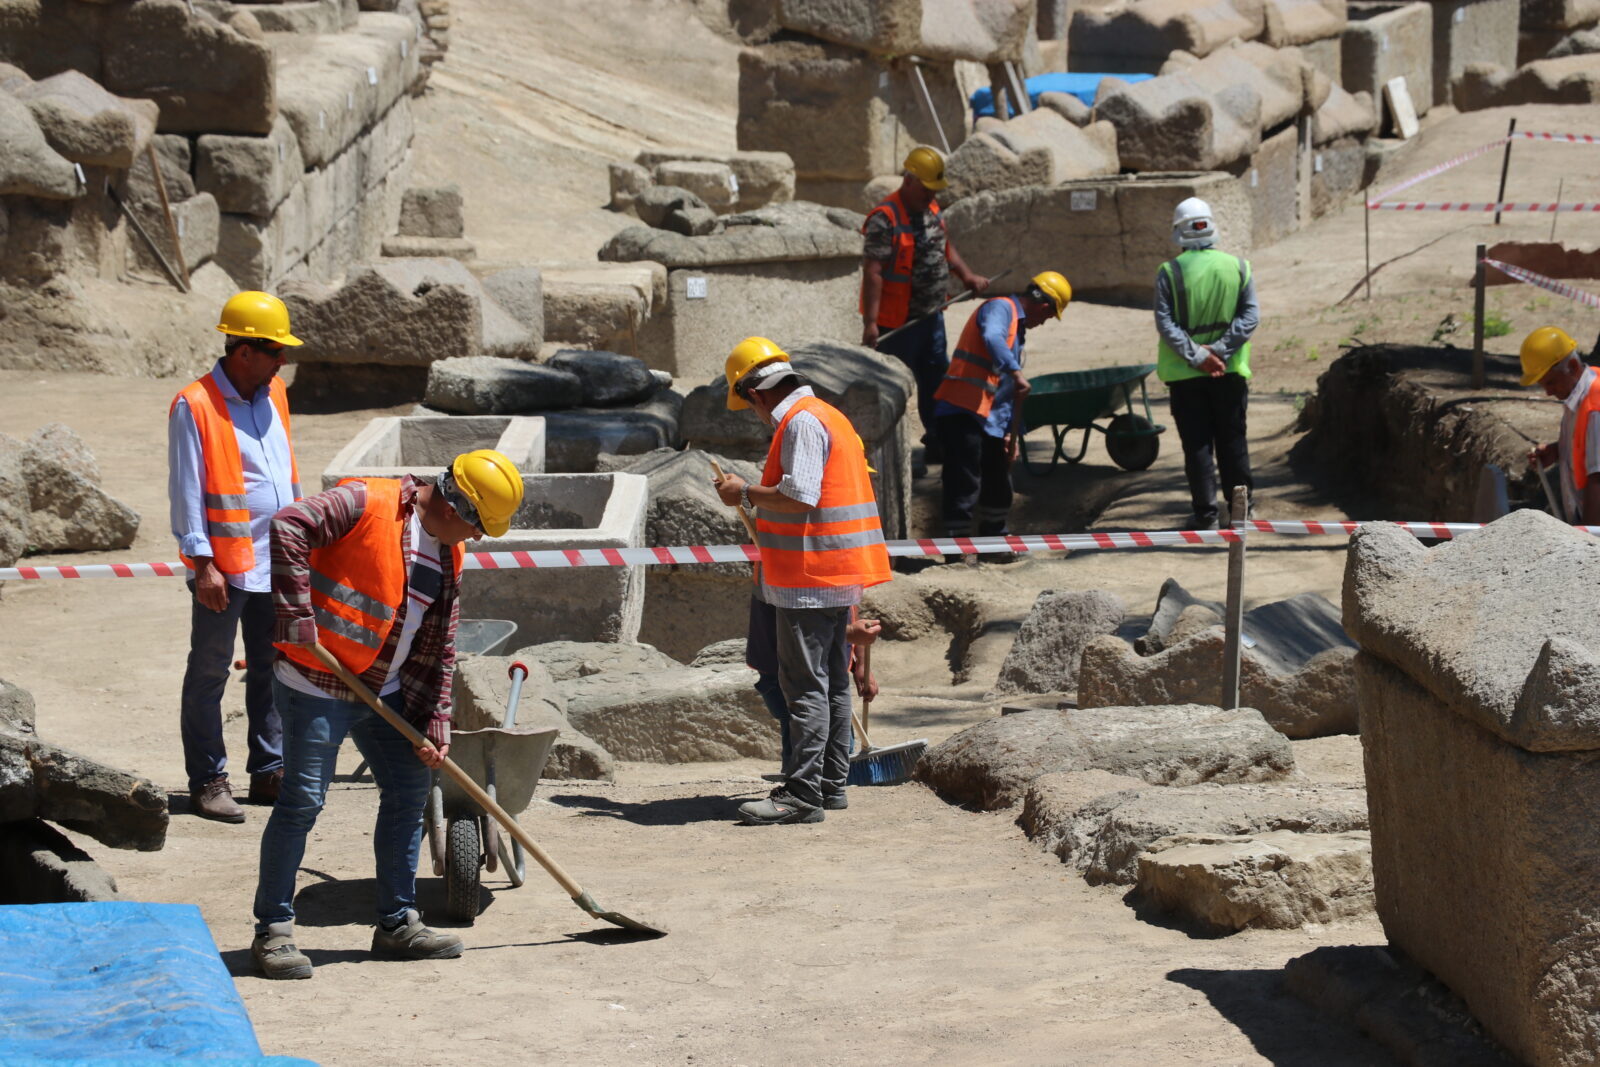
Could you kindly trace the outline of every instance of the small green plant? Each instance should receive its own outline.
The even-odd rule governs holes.
[[[1319,360],[1321,356],[1319,348],[1314,345],[1305,352],[1305,360],[1314,362]]]
[[[1302,339],[1296,335],[1291,335],[1281,340],[1274,348],[1274,352],[1279,352],[1300,347],[1303,343]]]
[[[1485,314],[1483,321],[1483,331],[1486,338],[1500,337],[1511,333],[1513,328],[1512,322],[1492,312]]]

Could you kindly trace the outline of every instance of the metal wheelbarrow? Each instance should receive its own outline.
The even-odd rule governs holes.
[[[1153,422],[1144,380],[1157,368],[1155,363],[1042,375],[1031,380],[1031,390],[1022,403],[1023,440],[1018,445],[1025,467],[1032,475],[1038,473],[1028,458],[1025,434],[1042,426],[1050,426],[1054,438],[1050,469],[1060,460],[1076,465],[1086,453],[1091,431],[1105,434],[1107,452],[1116,465],[1127,471],[1145,470],[1157,459],[1164,427]],[[1065,443],[1067,435],[1074,430],[1084,431],[1076,455],[1069,455]],[[1144,414],[1135,413],[1132,396],[1138,390]],[[1098,425],[1101,419],[1109,419],[1107,426]]]
[[[498,824],[449,777],[434,772],[425,821],[434,874],[446,878],[446,911],[453,920],[471,924],[479,913],[480,871],[493,873],[502,866],[513,888],[525,883],[525,857],[520,843],[502,837]],[[528,807],[559,729],[516,727],[516,712],[527,667],[519,662],[510,666],[511,690],[501,727],[452,732],[449,756],[509,814],[518,815]]]

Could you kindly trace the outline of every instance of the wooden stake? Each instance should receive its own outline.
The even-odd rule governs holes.
[[[1370,258],[1370,224],[1372,213],[1369,205],[1364,202],[1364,237],[1365,259],[1365,274],[1364,278],[1366,291],[1365,296],[1367,300],[1371,300],[1371,276],[1372,270]]]
[[[147,146],[147,157],[152,169],[154,181],[166,221],[169,234],[172,244],[178,271],[182,279],[184,291],[188,291],[191,285],[189,273],[184,258],[180,238],[172,212],[152,139]]]
[[[1244,522],[1248,509],[1248,490],[1242,486],[1233,487],[1230,505],[1230,518],[1239,538],[1229,544],[1225,617],[1225,640],[1221,708],[1232,709],[1240,706],[1243,600],[1246,539]]]
[[[1558,190],[1556,198],[1556,209],[1552,214],[1552,219],[1549,240],[1553,242],[1555,239],[1556,225],[1560,214],[1559,210],[1564,188],[1564,176],[1558,179]]]
[[[1472,384],[1475,389],[1484,389],[1486,380],[1484,354],[1485,278],[1485,266],[1483,262],[1486,254],[1486,246],[1480,243],[1476,248],[1474,283],[1475,288],[1474,345],[1472,368]]]
[[[1517,120],[1513,116],[1509,121],[1507,137],[1507,142],[1504,149],[1502,167],[1496,199],[1496,208],[1494,224],[1499,226],[1501,219],[1501,213],[1499,206],[1504,200],[1509,164]]]

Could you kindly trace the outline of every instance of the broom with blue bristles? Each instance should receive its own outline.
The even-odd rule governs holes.
[[[851,761],[847,785],[893,785],[909,779],[928,746],[928,740],[922,739],[874,748],[867,733],[866,724],[870,714],[870,697],[864,696],[860,717],[852,711],[852,720],[859,746]],[[862,646],[863,673],[871,680],[871,645]]]

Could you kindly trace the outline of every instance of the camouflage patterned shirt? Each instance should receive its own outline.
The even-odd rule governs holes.
[[[911,215],[912,225],[917,234],[912,276],[912,288],[909,306],[908,320],[930,313],[948,297],[949,266],[946,257],[946,230],[941,216],[925,211]],[[870,216],[865,226],[863,258],[884,262],[891,261],[893,252],[892,225],[887,212],[879,212]]]

